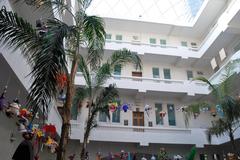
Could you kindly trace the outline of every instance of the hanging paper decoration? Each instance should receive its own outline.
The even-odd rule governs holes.
[[[216,105],[217,114],[222,118],[223,116],[224,118],[224,113],[222,108],[221,105]]]
[[[58,85],[62,90],[66,85],[67,83],[67,78],[66,74],[62,73],[59,73],[56,77]]]
[[[166,114],[166,112],[164,111],[160,111],[159,114],[161,118],[164,118]]]
[[[144,109],[148,117],[149,117],[149,111],[153,108],[149,105],[147,103],[144,107]]]
[[[184,112],[185,110],[185,108],[183,107],[179,107],[181,108],[177,108],[177,112],[178,111]]]
[[[193,114],[195,120],[199,115],[199,112],[195,112]]]
[[[58,99],[61,101],[65,101],[66,99],[66,92],[65,94],[63,89],[62,89],[59,94]]]
[[[117,102],[111,102],[113,103],[109,103],[109,109],[111,112],[115,112],[117,108],[118,105]]]
[[[4,110],[6,107],[5,100],[5,96],[7,88],[7,86],[5,86],[4,90],[0,97],[0,110]]]
[[[48,136],[47,139],[47,140],[45,144],[45,145],[50,148],[51,152],[51,153],[55,153],[58,146],[58,144],[55,140]]]
[[[123,104],[122,107],[123,111],[126,112],[130,109],[129,108],[128,104]]]
[[[210,111],[212,116],[215,117],[217,115],[216,110],[215,106],[214,108],[213,106]]]
[[[19,103],[18,99],[16,99],[11,103],[10,103],[6,111],[6,114],[9,118],[13,118],[11,117],[15,116],[19,115],[19,110],[21,106]]]
[[[45,125],[44,125],[42,129],[44,133],[45,134],[49,136],[54,138],[56,135],[56,127],[54,125],[50,124],[49,125],[47,124]]]

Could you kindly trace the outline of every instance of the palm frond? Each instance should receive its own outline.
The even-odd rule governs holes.
[[[136,69],[140,69],[141,71],[142,67],[142,63],[140,57],[136,54],[138,53],[132,52],[131,51],[126,49],[122,49],[122,50],[115,51],[112,55],[107,61],[113,68],[116,65],[125,65],[127,63],[132,63],[134,64]]]
[[[93,0],[77,0],[84,11],[85,10],[90,6],[90,5],[92,1]]]
[[[107,79],[109,79],[110,78],[112,73],[112,69],[109,63],[106,63],[104,64],[99,68],[96,70],[96,77],[95,75],[96,82],[96,86],[95,86],[96,88],[100,87],[104,84],[106,83]]]
[[[71,13],[71,15],[74,19],[75,17],[74,13],[72,13],[72,6],[68,5],[65,0],[36,0],[32,2],[31,5],[40,6],[44,8],[44,9],[48,9],[58,14],[59,13],[64,13],[62,12],[67,11],[70,15]]]
[[[212,126],[207,130],[207,134],[208,140],[211,144],[211,139],[213,135],[218,136],[216,137],[222,136],[227,132],[229,127],[228,128],[228,124],[225,120],[224,122],[224,119],[220,119],[212,122]]]
[[[80,87],[76,89],[75,94],[73,100],[71,111],[72,118],[73,117],[77,117],[78,113],[78,109],[82,107],[82,103],[87,96],[88,98],[88,90],[85,88],[80,88]]]
[[[101,94],[97,94],[99,95],[96,99],[94,110],[103,112],[108,116],[109,119],[110,117],[108,108],[108,104],[111,100],[112,101],[117,98],[118,98],[118,93],[117,89],[116,89],[114,84],[110,84],[109,86],[104,88],[100,93]]]
[[[27,57],[29,64],[31,64],[32,68],[31,76],[33,77],[33,81],[30,88],[29,99],[29,103],[35,112],[37,111],[39,107],[43,107],[43,111],[46,111],[50,100],[55,97],[57,92],[57,87],[56,76],[59,71],[66,70],[66,59],[64,50],[63,45],[63,38],[67,36],[68,32],[72,29],[59,21],[50,21],[47,35],[43,38],[38,36],[36,30],[32,28],[30,24],[12,12],[8,12],[4,7],[0,13],[0,37],[3,43],[7,44],[15,49],[21,48],[23,55]],[[51,28],[53,22],[55,22],[54,25],[59,24],[56,26]]]
[[[92,87],[91,74],[86,62],[83,56],[79,55],[78,54],[79,61],[78,66],[84,77],[84,79],[86,83],[88,88],[91,88]]]
[[[104,24],[103,20],[99,17],[95,16],[87,16],[85,13],[83,16],[83,29],[84,37],[87,41],[88,52],[88,56],[87,59],[92,68],[97,68],[100,64],[101,59],[102,61],[103,52],[103,48],[105,44],[105,33]]]
[[[222,100],[221,102],[221,106],[225,115],[226,120],[231,123],[235,121],[238,121],[240,117],[240,112],[239,108],[240,110],[239,100],[233,97],[229,96],[225,96]]]
[[[196,102],[194,103],[193,103],[189,105],[185,108],[184,109],[184,117],[185,125],[188,126],[189,126],[189,119],[195,114],[200,114],[200,111],[205,108],[210,108],[210,104],[206,102]]]
[[[57,82],[56,77],[59,72],[65,72],[67,75],[67,64],[65,52],[63,44],[63,39],[68,36],[68,34],[72,32],[72,28],[58,20],[50,20],[48,24],[49,27],[47,35],[43,37],[43,44],[41,50],[38,51],[32,54],[30,61],[34,63],[32,70],[31,75],[34,79],[32,84],[31,84],[29,96],[29,104],[35,109],[41,106],[43,110],[47,111],[49,100],[55,98],[58,91],[58,86]]]
[[[31,57],[30,53],[35,52],[39,49],[41,49],[41,47],[40,43],[42,43],[39,38],[37,34],[35,29],[32,26],[32,25],[22,18],[20,17],[15,13],[6,10],[5,6],[4,5],[0,11],[0,39],[2,44],[5,44],[9,46],[15,50],[20,49],[22,49],[22,53],[25,57],[29,59]]]

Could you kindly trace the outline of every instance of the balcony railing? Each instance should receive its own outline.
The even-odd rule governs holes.
[[[114,40],[106,39],[106,42],[109,43],[124,44],[132,45],[137,46],[135,45],[140,46],[156,47],[163,48],[164,48],[168,49],[166,48],[175,49],[184,48],[191,51],[198,51],[198,47],[189,47],[181,46],[171,45],[167,44],[167,45],[156,44],[144,43],[140,41],[131,41],[133,42],[118,40]]]
[[[152,78],[144,77],[124,76],[120,76],[114,75],[109,79],[105,85],[106,86],[110,85],[108,84],[116,83],[116,84],[118,88],[127,89],[132,89],[140,91],[140,92],[153,91],[173,92],[180,93],[187,93],[188,95],[203,94],[209,94],[209,92],[208,85],[202,82],[186,80],[176,80],[168,79]],[[77,73],[76,81],[75,81],[77,85],[85,85],[85,82],[81,73]]]

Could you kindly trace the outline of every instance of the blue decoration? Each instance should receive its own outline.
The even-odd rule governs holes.
[[[224,113],[222,108],[221,105],[216,105],[217,114],[221,117],[224,117]]]
[[[124,112],[127,112],[129,108],[128,104],[123,104],[122,108]]]

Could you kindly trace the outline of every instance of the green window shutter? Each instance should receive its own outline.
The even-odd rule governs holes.
[[[116,123],[120,123],[120,111],[118,108],[116,111],[112,113],[112,122]],[[118,100],[117,102],[119,106],[120,102],[120,101]]]
[[[121,65],[115,65],[114,68],[114,75],[121,75]]]
[[[107,122],[107,115],[103,112],[99,112],[99,121],[102,122]]]
[[[155,106],[156,120],[156,124],[159,125],[163,125],[164,124],[163,117],[160,117],[160,114],[159,114],[162,110],[162,104],[158,103],[156,103]]]
[[[110,34],[106,34],[106,38],[107,40],[111,40],[112,35]]]
[[[189,71],[188,69],[187,74],[187,79],[190,80],[193,78],[193,71]]]
[[[116,40],[121,41],[122,39],[122,35],[116,35]]]
[[[159,68],[152,68],[153,79],[154,78],[160,78],[159,72]]]
[[[172,126],[176,126],[176,122],[175,113],[174,105],[172,104],[167,104],[168,113],[168,117],[169,125]]]
[[[163,69],[164,75],[164,79],[171,79],[171,76],[170,69]]]
[[[181,46],[187,47],[188,45],[186,41],[182,41],[181,44]]]
[[[150,44],[156,44],[156,39],[154,38],[150,38],[149,41]]]
[[[116,111],[112,113],[112,122],[116,123],[120,123],[120,111],[118,108]]]

